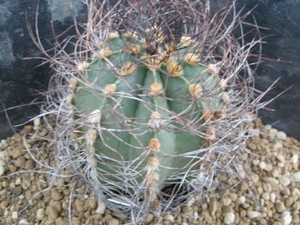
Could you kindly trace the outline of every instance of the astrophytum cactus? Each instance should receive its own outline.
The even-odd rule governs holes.
[[[141,222],[143,217],[150,213],[160,215],[183,204],[191,204],[202,200],[204,192],[217,183],[214,179],[214,173],[233,173],[238,175],[242,165],[234,159],[242,150],[246,139],[247,125],[250,119],[246,115],[257,108],[256,102],[252,98],[252,71],[247,61],[251,48],[260,41],[254,41],[244,45],[242,34],[240,43],[232,34],[244,19],[235,12],[235,1],[214,14],[211,11],[209,1],[184,1],[180,0],[164,1],[105,1],[85,0],[88,11],[87,23],[79,24],[76,30],[78,35],[62,41],[57,46],[61,48],[50,60],[57,74],[54,78],[44,109],[44,114],[55,114],[57,122],[54,129],[54,139],[57,144],[57,166],[55,171],[67,169],[80,178],[114,212],[122,212],[135,224]],[[73,53],[67,53],[63,48],[71,43],[75,43]]]

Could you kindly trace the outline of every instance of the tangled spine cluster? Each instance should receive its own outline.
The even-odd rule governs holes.
[[[43,109],[45,114],[54,114],[58,120],[54,130],[55,142],[57,146],[57,170],[71,169],[74,174],[80,177],[107,206],[115,212],[122,211],[125,216],[130,218],[134,224],[141,222],[144,216],[150,212],[160,215],[183,204],[192,204],[196,201],[201,201],[204,192],[214,185],[214,174],[240,170],[240,164],[233,159],[243,148],[247,135],[248,115],[259,107],[253,99],[253,74],[247,60],[251,50],[259,41],[253,41],[248,44],[240,43],[234,38],[233,33],[243,20],[235,11],[235,1],[214,14],[211,13],[209,0],[183,0],[146,1],[126,0],[110,1],[84,0],[88,10],[87,23],[75,24],[84,29],[77,29],[77,35],[58,44],[57,55],[49,58],[56,73],[53,79],[53,89],[47,97],[47,102]],[[75,39],[74,51],[68,54],[63,47],[69,44]],[[38,39],[34,39],[39,47],[46,53]]]

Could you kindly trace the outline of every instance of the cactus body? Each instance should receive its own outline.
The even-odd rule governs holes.
[[[192,44],[187,45],[182,37],[178,44],[173,46],[172,52],[168,52],[169,44],[163,45],[162,40],[154,40],[156,44],[162,45],[152,55],[148,53],[150,43],[140,40],[132,35],[128,36],[115,36],[102,45],[98,54],[94,55],[94,59],[90,64],[84,63],[80,64],[80,74],[74,96],[74,106],[89,118],[82,130],[87,133],[95,130],[97,136],[91,147],[87,144],[90,140],[88,135],[82,148],[89,152],[92,147],[92,151],[103,160],[97,160],[96,164],[101,171],[99,178],[100,182],[108,180],[119,183],[120,186],[132,187],[130,191],[135,192],[139,185],[149,188],[155,185],[159,190],[168,184],[168,179],[175,179],[171,176],[199,170],[200,166],[196,164],[190,168],[191,161],[205,153],[194,155],[194,159],[181,157],[181,154],[192,152],[205,147],[207,141],[204,135],[209,126],[205,124],[204,112],[210,112],[221,111],[223,106],[222,97],[223,92],[219,85],[220,80],[217,74],[210,74],[207,67],[199,63],[198,56]],[[155,180],[149,181],[150,177],[154,172],[157,176]],[[127,171],[126,176],[119,176],[125,168]],[[92,119],[98,116],[98,120]]]

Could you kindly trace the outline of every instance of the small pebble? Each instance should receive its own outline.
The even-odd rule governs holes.
[[[276,158],[279,159],[277,160],[283,163],[285,163],[285,157],[283,155],[279,154],[279,156],[278,154]]]
[[[293,173],[290,175],[290,181],[293,182],[300,182],[300,171]]]
[[[15,182],[16,185],[20,185],[21,183],[21,179],[22,178],[18,177]]]
[[[36,213],[36,219],[41,220],[43,220],[45,216],[45,210],[43,208],[39,208]]]
[[[290,178],[288,174],[285,174],[278,179],[281,184],[285,187],[289,185],[290,183]]]
[[[261,216],[260,212],[253,211],[249,210],[251,211],[247,211],[247,217],[251,219],[256,218]]]
[[[153,219],[154,218],[153,214],[148,214],[145,219],[144,222],[146,223],[150,223]]]
[[[5,169],[4,165],[1,165],[0,163],[0,176],[4,175],[5,171]]]
[[[235,214],[233,212],[229,212],[225,214],[223,222],[224,222],[224,224],[228,225],[233,223],[235,219]]]
[[[291,224],[292,220],[292,217],[290,213],[291,212],[285,211],[283,212],[282,212],[280,216],[282,221],[282,225],[287,225]]]
[[[278,132],[276,129],[272,128],[269,130],[269,135],[271,139],[274,139]]]
[[[172,223],[176,222],[175,221],[174,216],[169,214],[168,214],[164,216],[164,219],[171,222]]]
[[[218,208],[218,205],[216,201],[214,201],[210,203],[209,206],[209,212],[211,216],[214,216]]]
[[[239,196],[241,197],[237,198],[236,203],[237,205],[242,204],[246,202],[246,200],[245,196]]]
[[[270,201],[273,203],[275,203],[276,199],[276,194],[272,192],[271,194],[270,192]]]
[[[15,210],[12,214],[12,219],[18,219],[18,212],[16,211]]]
[[[252,161],[252,164],[255,166],[259,165],[260,161],[261,160],[256,159]]]
[[[98,200],[98,206],[96,210],[96,213],[101,215],[102,213],[103,215],[106,209],[106,206],[104,202],[100,200]]]
[[[29,225],[29,221],[28,223],[27,219],[22,219],[19,221],[19,225]]]
[[[106,224],[111,225],[119,225],[120,221],[118,219],[112,218],[108,221],[108,223]]]
[[[266,164],[263,160],[262,163],[261,161],[259,165],[260,169],[262,169],[262,170],[266,168]]]
[[[39,118],[35,118],[33,122],[34,124],[34,126],[39,126],[41,123],[41,119]]]
[[[265,165],[267,166],[264,168],[265,171],[270,172],[274,169],[273,168],[272,164],[269,163]]]
[[[296,164],[298,161],[299,156],[296,154],[295,154],[291,157],[290,161],[291,163]]]
[[[275,204],[275,208],[278,213],[282,213],[286,208],[283,202],[279,202]]]
[[[287,136],[283,131],[281,131],[277,132],[277,135],[276,135],[278,139],[283,140],[284,140],[288,137]]]

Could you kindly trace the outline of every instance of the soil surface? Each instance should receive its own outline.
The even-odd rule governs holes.
[[[273,128],[269,125],[263,125],[258,117],[251,125],[249,132],[252,136],[247,143],[248,152],[245,153],[252,171],[251,179],[246,179],[245,172],[241,167],[240,176],[245,178],[242,182],[238,183],[234,187],[223,192],[212,191],[204,203],[187,207],[178,208],[177,213],[169,214],[161,218],[156,218],[149,213],[144,224],[193,225],[200,224],[209,225],[213,224],[258,225],[268,224],[279,225],[300,224],[300,166],[299,162],[300,142]],[[77,225],[118,225],[127,223],[114,217],[101,201],[96,199],[78,179],[67,174],[64,178],[52,179],[46,172],[50,170],[41,165],[51,165],[55,163],[54,158],[55,151],[49,130],[40,119],[36,119],[33,125],[25,126],[20,133],[1,141],[0,146],[0,198],[0,224],[13,225],[66,225],[70,224]],[[215,179],[223,179],[217,175]],[[29,153],[25,148],[32,149]],[[235,178],[232,182],[238,182]]]

